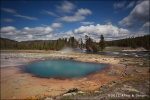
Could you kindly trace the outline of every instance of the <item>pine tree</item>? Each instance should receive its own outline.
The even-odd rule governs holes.
[[[103,34],[102,36],[101,34],[100,39],[99,46],[101,51],[103,51],[106,46],[105,43]]]

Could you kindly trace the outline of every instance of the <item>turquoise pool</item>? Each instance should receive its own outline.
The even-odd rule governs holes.
[[[76,61],[68,60],[45,60],[43,61],[39,61],[33,62],[27,65],[26,70],[28,72],[34,75],[35,76],[40,77],[51,78],[49,77],[60,78],[76,78],[83,77],[94,72],[101,70],[107,67],[107,65],[103,64],[92,63],[88,63]]]

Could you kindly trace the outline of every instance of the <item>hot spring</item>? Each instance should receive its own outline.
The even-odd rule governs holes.
[[[33,62],[27,65],[26,70],[28,72],[35,76],[39,77],[48,78],[52,77],[55,78],[76,78],[83,77],[90,74],[95,72],[98,71],[99,71],[107,67],[107,65],[103,64],[92,63],[88,63],[76,61],[68,60],[46,60],[42,61],[39,61]]]

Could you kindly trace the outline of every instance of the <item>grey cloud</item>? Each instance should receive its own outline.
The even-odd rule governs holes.
[[[78,10],[73,16],[65,16],[58,19],[58,20],[67,22],[71,22],[80,21],[84,20],[86,15],[88,15],[93,14],[91,13],[93,12],[88,9],[81,9],[83,8],[79,9]]]
[[[136,2],[134,1],[130,2],[127,6],[126,9],[132,8]]]
[[[134,22],[130,20],[130,17],[125,17],[124,19],[118,22],[119,25],[124,26],[129,28],[133,28],[135,26]]]
[[[71,13],[73,9],[77,8],[76,7],[73,3],[66,1],[64,1],[61,6],[57,6],[57,10],[60,12]]]
[[[118,22],[120,26],[121,25],[127,27],[132,27],[130,26],[134,27],[133,26],[137,21],[137,23],[142,22],[148,22],[150,20],[149,17],[149,1],[144,1],[136,5],[134,9],[133,9],[129,15],[120,21]]]
[[[143,25],[139,30],[146,32],[149,32],[150,30],[150,22],[147,22],[144,24]]]
[[[74,12],[72,11],[75,10],[76,6],[72,3],[67,1],[62,2],[62,5],[58,6],[56,6],[56,11],[58,11],[61,12],[59,13],[64,13],[62,14],[65,15],[60,17],[57,15],[58,14],[58,12],[57,13],[56,15],[56,13],[51,12],[51,11],[44,10],[40,13],[44,13],[54,16],[59,17],[59,18],[55,19],[58,21],[71,22],[81,21],[85,19],[86,17],[85,16],[92,14],[92,11],[88,9],[85,9],[81,8],[76,10],[78,11]],[[69,15],[66,14],[70,13],[69,14]]]

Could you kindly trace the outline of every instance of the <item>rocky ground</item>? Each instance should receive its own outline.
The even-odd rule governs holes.
[[[61,95],[63,96],[58,96],[52,99],[55,100],[87,100],[119,100],[123,99],[128,100],[142,100],[140,99],[148,100],[150,99],[149,94],[150,96],[149,88],[150,84],[149,77],[148,73],[147,75],[142,74],[144,75],[132,76],[126,76],[121,78],[116,81],[113,81],[105,85],[104,85],[97,89],[93,91],[89,92],[74,92]]]

